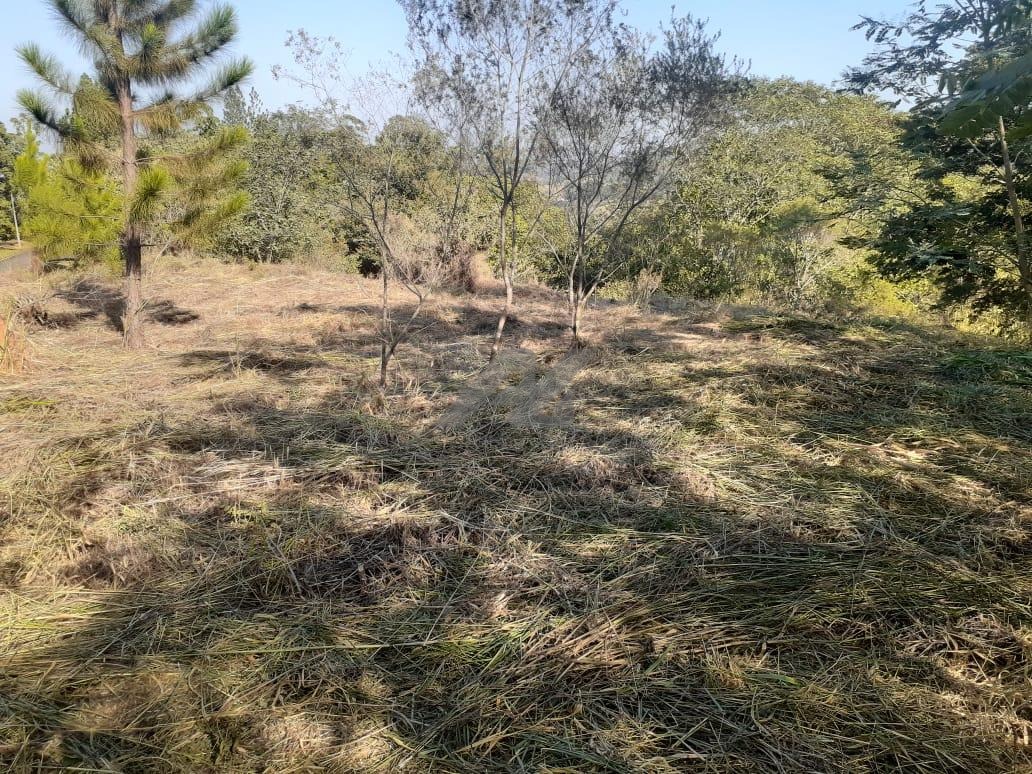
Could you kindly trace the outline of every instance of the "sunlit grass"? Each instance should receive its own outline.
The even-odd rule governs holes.
[[[66,328],[31,330],[32,368],[0,385],[0,488],[0,759],[13,771],[53,768],[136,771],[821,771],[998,772],[1030,766],[1032,651],[1032,395],[1018,380],[1023,355],[933,332],[840,326],[792,317],[686,319],[610,309],[590,321],[599,337],[592,352],[570,359],[552,328],[549,302],[523,300],[522,353],[483,373],[482,337],[456,324],[463,304],[490,310],[494,299],[443,299],[414,345],[404,349],[395,392],[381,409],[370,391],[366,356],[376,348],[360,305],[376,290],[348,277],[197,267],[156,276],[153,291],[200,315],[195,323],[153,328],[156,350],[130,357],[99,316]]]

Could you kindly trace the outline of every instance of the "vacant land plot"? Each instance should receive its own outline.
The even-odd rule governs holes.
[[[521,299],[505,359],[483,369],[496,299],[438,297],[413,343],[402,348],[395,392],[382,404],[369,382],[378,352],[372,321],[376,284],[319,272],[167,266],[149,281],[151,349],[137,355],[119,349],[117,287],[106,279],[17,284],[9,292],[46,310],[28,323],[24,372],[0,377],[0,755],[4,769],[145,772],[229,771],[1000,772],[1032,767],[1032,359],[1028,354],[897,325],[831,326],[792,317],[720,314],[649,315],[616,305],[591,315],[596,347],[567,354],[557,298],[537,290]]]

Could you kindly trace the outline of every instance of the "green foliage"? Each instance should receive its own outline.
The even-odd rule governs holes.
[[[14,183],[14,165],[15,159],[20,151],[20,142],[17,136],[8,132],[4,124],[0,121],[0,174],[4,179],[0,184],[0,241],[12,239],[16,233],[11,206],[12,196],[15,192]]]
[[[1027,331],[1032,315],[1032,251],[1023,221],[1032,195],[1027,159],[1031,147],[1028,136],[1032,78],[1030,4],[1025,0],[982,0],[972,3],[956,0],[940,4],[914,3],[909,14],[899,23],[865,19],[861,25],[877,47],[848,78],[856,90],[891,92],[914,103],[904,144],[922,167],[917,185],[888,194],[901,204],[869,242],[885,275],[894,279],[928,278],[939,288],[940,306],[963,309],[988,321],[999,331]]]
[[[995,129],[999,120],[1017,119],[1012,135],[1016,139],[1032,132],[1032,119],[1027,108],[1032,102],[1032,52],[1018,57],[970,82],[951,104],[942,121],[940,127],[943,132],[969,138],[977,137]]]
[[[118,185],[110,177],[84,167],[77,159],[69,156],[53,157],[41,154],[36,137],[30,133],[26,139],[25,148],[14,162],[14,184],[21,196],[23,220],[22,227],[25,237],[31,241],[43,259],[50,262],[62,261],[80,265],[100,262],[115,266],[118,258],[118,239],[123,209]]]
[[[931,312],[935,295],[934,288],[927,280],[919,279],[897,282],[886,279],[870,261],[855,261],[832,268],[822,279],[820,288],[821,304],[827,312],[843,317],[859,314],[917,320]]]
[[[328,125],[319,113],[294,107],[279,111],[266,111],[254,90],[246,100],[238,88],[227,97],[224,119],[225,125],[246,127],[250,140],[238,153],[248,167],[241,184],[249,199],[246,209],[220,235],[217,246],[225,254],[241,260],[275,263],[301,259],[341,241],[345,248],[356,239],[356,231],[342,223],[320,192],[324,188],[330,138]]]
[[[239,217],[249,204],[249,195],[242,187],[249,165],[239,155],[250,139],[246,129],[236,126],[224,126],[211,119],[192,130],[181,130],[170,136],[161,138],[146,152],[161,160],[141,172],[135,203],[142,208],[139,222],[148,223],[148,236],[154,246],[185,247],[201,250],[214,248],[224,233]]]
[[[1015,385],[1032,386],[1032,352],[1019,350],[979,350],[960,353],[948,359],[944,365],[944,371],[956,379],[969,382],[992,382]]]
[[[564,211],[550,202],[545,192],[537,184],[526,182],[517,187],[513,196],[513,205],[507,214],[507,249],[517,273],[560,287],[565,287],[566,279],[562,266],[556,261],[555,256],[569,250],[575,238]],[[499,268],[499,253],[497,243],[492,243],[488,253],[492,265]],[[493,218],[498,219],[495,211]]]
[[[987,161],[986,153],[991,145],[939,136],[921,119],[916,118],[904,140],[921,161],[922,170],[915,194],[907,199],[908,206],[886,219],[869,243],[875,250],[875,261],[885,275],[898,281],[926,277],[936,285],[941,306],[965,306],[978,315],[995,310],[1010,310],[1010,315],[1020,317],[1024,301],[1014,254],[1013,223],[1006,191],[999,181],[999,169]],[[1023,201],[1032,196],[1032,178],[1021,168],[1015,181]]]
[[[380,179],[389,180],[391,188],[403,208],[410,210],[417,202],[432,174],[446,166],[445,158],[448,152],[444,137],[424,120],[411,116],[396,115],[390,118],[376,137],[367,159],[374,163],[373,171]],[[390,173],[379,168],[390,164]]]
[[[840,94],[815,84],[784,81],[756,81],[736,103],[732,120],[684,167],[680,189],[667,206],[651,215],[652,228],[666,237],[653,239],[657,255],[645,260],[662,263],[665,288],[673,294],[707,298],[747,296],[799,305],[821,304],[832,274],[864,261],[863,252],[842,244],[843,238],[866,229],[866,199],[904,173],[904,159],[893,149],[900,133],[896,117],[873,100]]]

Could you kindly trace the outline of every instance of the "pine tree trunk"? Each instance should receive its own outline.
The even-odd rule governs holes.
[[[143,302],[142,287],[142,251],[141,240],[131,227],[128,234],[124,239],[121,247],[125,265],[125,306],[122,320],[123,326],[123,343],[126,348],[134,350],[142,348],[144,344],[142,321]]]
[[[131,82],[126,78],[116,86],[122,125],[122,146],[123,192],[125,203],[125,222],[120,242],[120,246],[125,272],[125,305],[123,317],[123,343],[126,348],[135,350],[144,347],[144,335],[142,325],[143,296],[142,291],[142,240],[139,227],[132,219],[131,206],[135,195],[138,175],[137,144]]]

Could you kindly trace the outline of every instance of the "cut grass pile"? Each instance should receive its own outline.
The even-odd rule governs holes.
[[[375,286],[331,275],[193,267],[151,278],[157,303],[150,332],[155,348],[139,356],[123,353],[105,312],[112,298],[105,282],[15,289],[43,296],[60,326],[30,332],[33,368],[0,384],[0,762],[10,770],[171,771],[987,772],[1020,771],[1032,767],[1032,397],[1021,375],[1026,355],[930,332],[825,325],[788,318],[686,320],[614,307],[593,315],[597,347],[568,357],[556,325],[559,300],[539,291],[522,299],[507,358],[483,372],[483,334],[495,300],[441,297],[402,359],[397,392],[378,410],[368,383],[377,349],[365,307],[375,304]]]

